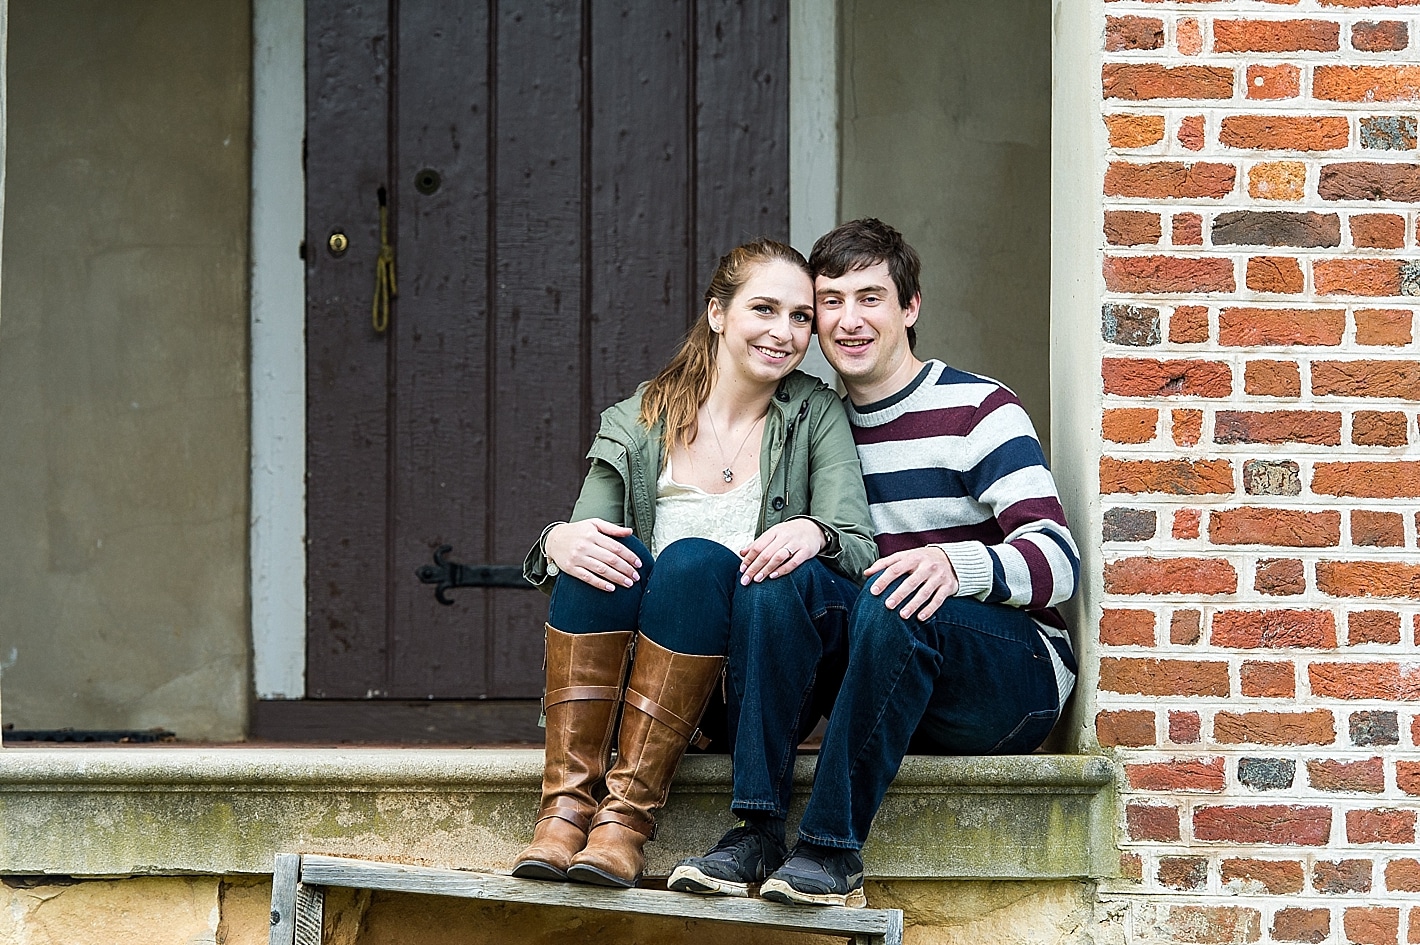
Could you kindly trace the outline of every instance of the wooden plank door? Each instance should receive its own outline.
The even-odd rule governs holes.
[[[307,0],[308,699],[412,701],[522,700],[536,714],[546,599],[535,591],[505,588],[454,591],[455,607],[441,607],[413,573],[443,543],[466,563],[516,565],[545,523],[567,514],[580,482],[596,415],[663,364],[684,332],[719,253],[755,235],[787,237],[787,0],[547,0],[525,3],[457,0]],[[383,192],[399,287],[385,331],[371,323]]]

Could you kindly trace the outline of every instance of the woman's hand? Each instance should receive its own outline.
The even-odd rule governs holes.
[[[617,586],[632,587],[639,579],[640,559],[619,539],[633,535],[631,528],[595,518],[557,525],[548,532],[544,540],[544,551],[560,570],[598,589],[609,592]]]
[[[806,518],[796,518],[775,525],[765,531],[750,545],[739,553],[742,559],[740,583],[747,586],[752,582],[761,582],[767,578],[777,578],[790,573],[801,564],[817,556],[826,543],[825,535],[815,522]]]

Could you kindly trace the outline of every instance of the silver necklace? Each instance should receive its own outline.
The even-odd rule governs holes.
[[[726,464],[721,473],[723,481],[728,484],[733,482],[734,478],[733,465],[742,451],[749,437],[764,415],[760,416],[750,426],[734,455]],[[707,407],[706,414],[711,426],[712,433],[715,437],[722,461],[724,460],[724,452],[713,417]]]

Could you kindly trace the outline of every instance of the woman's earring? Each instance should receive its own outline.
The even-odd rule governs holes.
[[[710,325],[710,330],[714,333],[718,334],[722,330],[720,326],[712,322]]]

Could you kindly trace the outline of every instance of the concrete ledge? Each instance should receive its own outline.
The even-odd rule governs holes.
[[[506,870],[530,835],[542,765],[542,750],[338,749],[0,749],[0,874],[116,875],[269,873],[276,852],[309,852],[495,871]],[[876,878],[1054,879],[1109,876],[1118,868],[1114,837],[1114,771],[1108,759],[1094,756],[1033,755],[986,758],[909,757],[886,800],[865,853],[869,875]],[[729,826],[729,760],[723,756],[687,757],[661,820],[659,839],[648,847],[651,874],[665,874],[679,858],[701,852]],[[796,808],[812,783],[812,756],[796,769]]]

